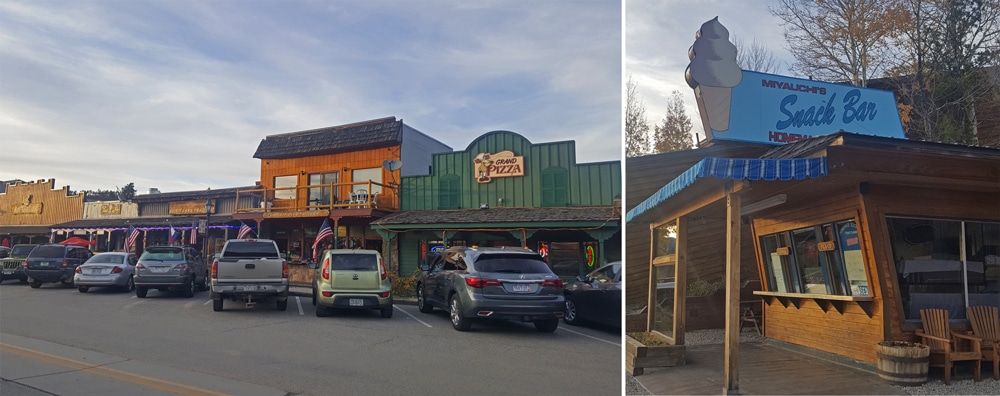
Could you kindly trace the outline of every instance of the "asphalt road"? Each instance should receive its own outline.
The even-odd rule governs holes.
[[[620,335],[616,329],[561,325],[555,333],[538,333],[530,323],[504,322],[479,322],[470,333],[453,331],[445,311],[422,314],[414,306],[397,304],[393,319],[382,319],[376,311],[348,311],[317,319],[309,297],[291,297],[286,311],[278,312],[271,303],[249,307],[227,300],[225,312],[213,312],[207,292],[199,292],[191,299],[152,290],[147,299],[138,299],[132,294],[94,288],[84,295],[70,287],[49,283],[36,290],[9,280],[0,286],[0,393],[72,395],[122,393],[113,391],[121,386],[145,394],[292,394],[316,395],[333,394],[621,394],[622,382]]]

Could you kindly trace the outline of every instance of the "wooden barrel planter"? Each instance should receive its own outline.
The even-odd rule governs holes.
[[[927,381],[930,349],[927,345],[917,343],[894,341],[884,341],[877,344],[877,371],[880,377],[893,385],[908,386],[919,386]]]

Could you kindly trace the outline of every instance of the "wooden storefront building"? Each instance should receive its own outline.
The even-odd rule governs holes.
[[[6,239],[9,245],[30,243],[37,244],[55,241],[51,228],[55,224],[81,219],[83,211],[85,194],[81,193],[70,195],[69,185],[55,190],[55,179],[33,181],[32,182],[16,181],[6,184],[4,192],[0,194],[0,240]]]
[[[259,237],[274,239],[292,264],[308,264],[312,259],[312,245],[321,226],[326,219],[334,231],[334,239],[321,243],[320,251],[328,247],[383,250],[382,238],[370,229],[369,222],[400,210],[398,189],[401,177],[424,173],[431,165],[431,155],[451,151],[450,147],[392,117],[343,125],[268,136],[260,142],[253,157],[261,160],[259,187],[239,191],[239,205],[234,216],[236,220],[259,225]],[[312,271],[306,265],[292,265],[293,282],[311,282]]]
[[[875,364],[877,343],[885,340],[920,341],[913,333],[921,326],[919,311],[926,308],[947,309],[953,330],[969,330],[965,307],[979,305],[1000,306],[1000,149],[962,146],[838,132],[772,148],[757,158],[704,157],[627,212],[628,227],[645,228],[650,254],[645,272],[652,278],[689,279],[687,274],[710,267],[725,280],[727,294],[723,304],[728,347],[734,348],[742,299],[748,294],[738,292],[750,280],[761,284],[749,302],[761,308],[764,336]],[[644,292],[649,302],[669,301],[665,310],[647,309],[648,327],[682,344],[685,325],[683,299],[673,303],[673,291],[654,288],[659,281],[646,283]],[[644,270],[634,265],[626,267],[629,281]],[[686,282],[678,281],[676,293],[682,295]],[[704,251],[724,251],[724,255],[706,256]]]
[[[621,171],[620,161],[577,163],[575,142],[569,141],[535,144],[517,133],[495,130],[472,141],[464,151],[434,155],[430,175],[403,177],[401,184],[401,211],[372,222],[372,227],[393,250],[392,262],[401,276],[413,275],[420,265],[435,257],[435,252],[449,246],[511,246],[526,247],[544,254],[556,275],[573,278],[597,268],[604,263],[621,259],[620,203]]]

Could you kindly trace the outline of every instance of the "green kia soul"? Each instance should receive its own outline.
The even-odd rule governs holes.
[[[374,250],[350,249],[334,249],[325,252],[313,278],[312,289],[312,302],[316,307],[316,316],[323,317],[328,315],[330,309],[379,309],[383,318],[391,318],[393,313],[392,286],[385,264],[379,252]]]

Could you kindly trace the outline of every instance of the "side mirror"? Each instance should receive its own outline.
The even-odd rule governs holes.
[[[287,257],[286,253],[280,253],[280,255],[281,259],[285,259],[287,258],[286,255]]]
[[[419,266],[422,271],[429,271],[430,269],[430,265],[428,264],[423,264]]]
[[[582,282],[588,282],[587,276],[585,275],[580,275],[576,277],[576,280]]]

